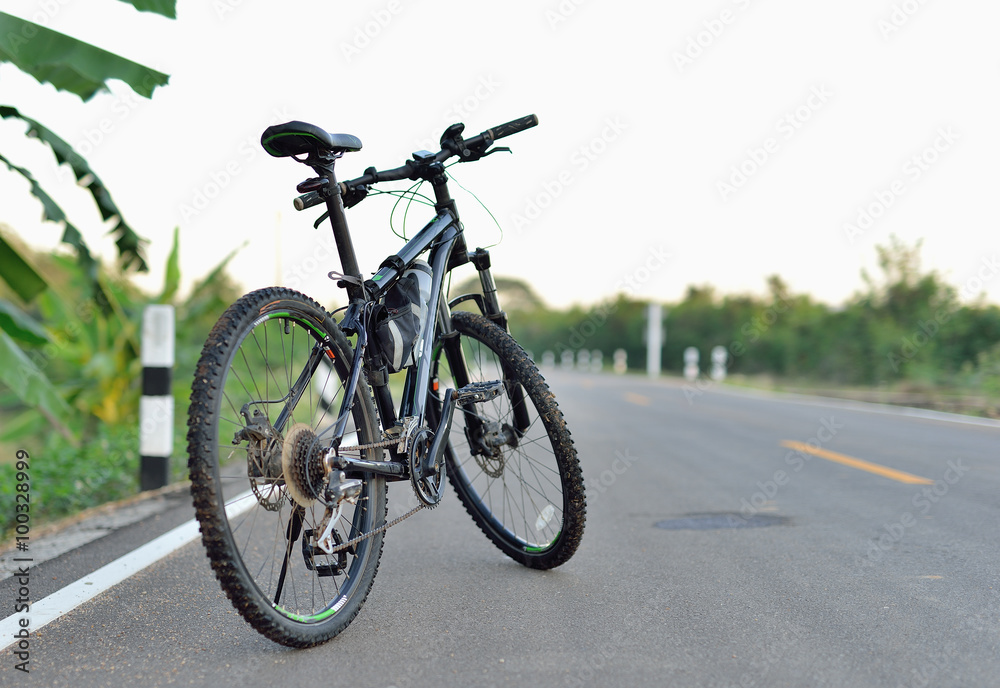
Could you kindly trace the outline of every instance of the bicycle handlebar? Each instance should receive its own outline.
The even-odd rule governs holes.
[[[453,156],[467,158],[461,162],[477,160],[482,157],[493,142],[533,127],[538,124],[538,117],[533,114],[487,129],[474,137],[463,140],[460,135],[461,128],[450,138],[442,138],[442,150],[431,156],[425,156],[420,159],[409,160],[400,167],[379,171],[372,167],[367,169],[362,176],[339,184],[339,190],[345,197],[356,189],[376,183],[406,179],[416,179],[420,169],[429,163],[442,162]],[[298,211],[323,203],[325,198],[320,192],[312,191],[294,199],[294,206]]]

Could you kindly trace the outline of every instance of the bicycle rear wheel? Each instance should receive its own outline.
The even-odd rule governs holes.
[[[503,380],[505,391],[495,399],[456,410],[446,453],[447,473],[461,502],[481,529],[497,547],[513,559],[531,568],[548,569],[564,564],[575,552],[582,538],[586,515],[585,495],[582,473],[570,433],[555,399],[535,365],[509,334],[481,315],[459,311],[452,313],[452,324],[459,334],[458,345],[441,342],[436,349],[430,407],[436,414],[441,405],[439,394],[448,387],[459,388],[471,382]]]
[[[189,413],[188,451],[191,488],[204,545],[221,586],[241,615],[258,631],[277,642],[294,647],[306,647],[328,640],[343,630],[358,613],[373,584],[382,548],[382,533],[330,556],[316,542],[326,525],[327,510],[318,500],[304,506],[300,491],[295,501],[289,492],[282,466],[282,442],[293,426],[305,424],[329,447],[330,429],[344,393],[354,352],[342,332],[322,307],[304,295],[288,289],[270,288],[247,294],[227,310],[210,333],[196,371]],[[361,494],[354,505],[346,502],[333,531],[333,542],[342,543],[385,523],[386,488],[384,479],[367,473],[349,476],[362,479]],[[368,388],[362,379],[354,399],[345,445],[371,443],[378,438],[377,418]],[[365,450],[365,459],[381,460],[381,450]]]

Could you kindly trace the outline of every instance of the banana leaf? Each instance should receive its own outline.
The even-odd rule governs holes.
[[[30,302],[48,287],[44,278],[21,256],[19,252],[0,235],[0,276],[17,295],[26,303]]]
[[[112,78],[126,82],[139,95],[150,97],[156,87],[165,85],[169,79],[167,75],[87,43],[23,19],[0,12],[0,61],[9,62],[42,83],[51,83],[56,89],[70,92],[87,101],[98,92],[107,90],[106,82]],[[151,9],[167,3],[152,0],[137,0],[134,5],[143,5],[142,9]]]
[[[69,164],[78,182],[86,187],[93,197],[104,220],[116,219],[116,223],[110,233],[114,235],[123,267],[127,269],[132,267],[141,272],[149,271],[143,251],[147,240],[139,236],[123,219],[120,211],[101,180],[90,167],[86,160],[65,141],[39,122],[23,115],[15,108],[8,106],[0,106],[0,117],[20,119],[28,125],[27,135],[40,140],[51,148],[59,164]],[[9,167],[25,176],[32,185],[32,193],[42,202],[46,212],[46,218],[55,221],[66,221],[65,214],[41,188],[26,169],[15,166],[0,154],[0,159]],[[82,254],[90,255],[78,231],[68,223],[62,240],[74,246],[81,255],[81,265],[90,274],[96,274],[96,269]]]
[[[138,10],[157,13],[172,19],[176,19],[176,0],[121,0],[132,5]]]
[[[163,289],[157,301],[160,303],[171,303],[178,292],[181,278],[179,264],[179,228],[175,226],[172,248],[166,264],[164,283]]]
[[[67,424],[75,415],[37,363],[23,351],[11,337],[4,332],[0,332],[0,381],[9,387],[26,405],[34,408],[43,414],[54,428],[69,439],[74,440],[75,434]]]
[[[49,336],[37,321],[14,304],[9,301],[0,299],[0,330],[8,334],[13,338],[30,345],[39,346],[49,342]]]

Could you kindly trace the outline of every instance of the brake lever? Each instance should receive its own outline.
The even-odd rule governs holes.
[[[512,152],[510,148],[506,147],[495,147],[488,150],[480,152],[479,150],[467,149],[463,150],[461,154],[461,162],[470,162],[477,161],[495,152]]]
[[[505,152],[512,153],[512,150],[508,147],[494,147],[483,153],[481,157],[485,157],[494,153],[499,152]]]

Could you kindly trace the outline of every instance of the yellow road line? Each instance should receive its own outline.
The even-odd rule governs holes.
[[[806,453],[895,480],[909,484],[922,484],[929,485],[934,483],[928,479],[866,461],[816,447],[801,442],[785,440],[780,443],[786,447],[801,452]]]
[[[630,392],[626,392],[624,396],[625,400],[631,403],[642,406],[649,406],[651,402],[650,398],[642,395]]]

